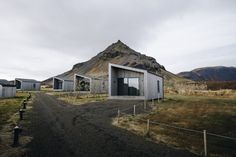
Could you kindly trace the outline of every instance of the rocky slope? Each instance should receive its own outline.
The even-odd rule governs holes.
[[[178,76],[193,80],[194,81],[236,81],[236,67],[228,67],[220,66],[217,66],[213,67],[207,67],[195,69],[191,71],[187,72],[182,72],[178,74]]]
[[[108,64],[111,63],[127,66],[142,69],[147,70],[154,73],[158,73],[162,75],[164,77],[165,81],[165,87],[167,87],[171,89],[176,87],[177,84],[194,84],[194,82],[190,80],[186,79],[185,79],[165,70],[165,67],[157,62],[155,58],[148,56],[145,55],[135,51],[119,40],[115,43],[114,43],[109,46],[103,51],[96,55],[96,56],[85,62],[79,63],[75,65],[74,65],[72,69],[62,74],[58,75],[58,77],[61,77],[69,79],[73,79],[74,72],[75,73],[91,77],[104,78],[108,78]],[[52,78],[50,78],[42,82],[45,84],[51,84],[52,82]]]

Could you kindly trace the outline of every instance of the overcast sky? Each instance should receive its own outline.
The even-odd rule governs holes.
[[[135,50],[153,57],[168,70],[174,73],[191,70],[198,67],[224,65],[225,66],[236,66],[236,0],[144,0],[121,0],[117,1],[109,0],[6,0],[0,0],[0,79],[14,79],[15,77],[32,78],[39,80],[43,80],[71,69],[74,64],[87,60],[94,56],[119,39]]]

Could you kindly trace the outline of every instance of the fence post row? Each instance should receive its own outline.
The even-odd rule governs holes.
[[[215,134],[211,133],[207,133],[206,129],[205,131],[204,129],[202,133],[202,131],[190,129],[179,127],[167,124],[156,122],[151,122],[153,124],[163,125],[169,127],[171,127],[177,129],[181,129],[183,130],[202,134],[203,132],[203,137],[204,151],[204,157],[207,157],[208,154],[207,149],[207,134],[209,135],[218,137],[223,138],[234,140],[236,140],[236,138],[229,137]],[[150,133],[150,121],[151,120],[147,119],[146,129],[146,133],[148,134]],[[121,114],[119,109],[118,108],[117,117],[117,122],[119,123],[120,114]],[[136,113],[136,105],[134,105],[133,108],[133,114],[135,117]],[[145,99],[144,101],[144,106],[145,110],[147,106],[147,102]],[[154,106],[154,99],[152,99],[152,103]],[[158,100],[159,102],[159,97]],[[143,119],[142,121],[144,121]]]
[[[15,146],[19,145],[19,134],[21,133],[22,129],[17,126],[15,126],[13,130],[14,131],[13,142],[13,146]],[[31,98],[31,94],[30,92],[27,98],[23,100],[22,105],[22,107],[23,109],[20,109],[19,112],[19,116],[20,120],[23,120],[23,114],[25,111],[26,110],[22,110],[27,108],[26,107],[27,101]]]
[[[206,136],[206,130],[203,130],[203,134],[204,142],[204,156],[207,157],[207,136],[206,138],[207,134]]]

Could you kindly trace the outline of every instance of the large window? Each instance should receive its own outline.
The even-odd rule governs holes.
[[[56,79],[55,80],[54,85],[54,89],[62,89],[62,87],[63,81]]]
[[[16,81],[16,89],[21,89],[21,82],[17,80]]]
[[[157,84],[157,92],[160,93],[160,81],[158,79]]]
[[[118,95],[123,95],[134,96],[138,96],[140,95],[139,82],[139,78],[118,78]]]

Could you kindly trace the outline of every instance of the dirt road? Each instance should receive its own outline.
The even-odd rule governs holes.
[[[28,147],[29,147],[30,151],[28,156],[39,157],[118,157],[149,157],[153,156],[158,157],[189,157],[194,155],[186,151],[173,149],[164,145],[154,143],[147,140],[143,137],[135,135],[125,130],[116,127],[111,124],[112,117],[116,116],[116,108],[125,108],[134,104],[136,102],[130,101],[109,101],[87,104],[78,106],[67,104],[64,102],[57,100],[55,97],[39,93],[36,96],[34,103],[34,107],[32,115],[32,126],[31,130],[34,138]]]

